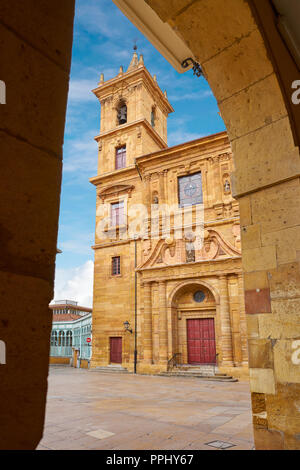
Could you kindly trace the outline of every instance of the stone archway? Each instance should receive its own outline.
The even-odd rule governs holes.
[[[264,19],[276,23],[268,13],[272,5],[267,0],[251,1],[242,0],[168,1],[146,0],[164,22],[168,22],[189,46],[200,63],[216,97],[232,143],[236,169],[232,182],[234,193],[239,201],[242,226],[242,240],[250,361],[250,369],[256,449],[299,449],[300,414],[297,405],[300,392],[299,365],[292,360],[295,350],[295,338],[299,337],[300,276],[299,271],[300,229],[300,162],[298,149],[294,143],[288,101],[290,97],[282,91],[282,69],[292,70],[288,56],[283,64],[275,64],[267,42],[261,31],[261,26],[251,7],[261,2],[265,11]],[[48,305],[53,293],[61,172],[61,157],[71,55],[74,0],[45,2],[6,0],[1,2],[1,50],[2,76],[7,92],[7,104],[1,107],[3,125],[1,131],[5,164],[1,177],[1,239],[2,243],[1,276],[1,340],[6,346],[8,366],[1,366],[1,394],[8,399],[1,401],[1,449],[34,448],[42,436],[47,385],[48,361],[51,321]],[[282,43],[274,35],[274,46],[283,51]],[[37,317],[40,321],[39,336],[35,332]],[[15,351],[22,351],[22,364],[18,355]],[[300,76],[296,71],[293,80]]]
[[[221,348],[221,327],[219,313],[219,308],[220,300],[219,295],[215,287],[204,281],[198,280],[190,280],[181,283],[175,287],[169,296],[168,303],[168,309],[170,313],[168,316],[172,318],[172,350],[169,350],[169,358],[176,356],[176,362],[182,365],[195,363],[204,364],[216,364],[218,355]],[[199,329],[209,326],[210,334],[210,339],[209,350],[205,352],[209,355],[200,355],[205,346],[201,339],[197,343],[197,353],[195,357],[191,358],[189,335],[192,330],[195,326]],[[210,325],[203,324],[205,319]]]

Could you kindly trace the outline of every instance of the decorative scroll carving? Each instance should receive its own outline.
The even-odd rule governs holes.
[[[237,241],[239,228],[236,226],[234,234],[235,240],[235,246],[225,240],[221,234],[215,230],[211,229],[205,230],[203,242],[200,248],[194,240],[189,238],[176,240],[172,239],[163,240],[165,239],[158,240],[151,251],[150,245],[148,240],[144,241],[145,247],[143,247],[143,260],[141,264],[138,268],[140,270],[157,266],[165,266],[195,262],[203,262],[212,260],[236,257],[240,257],[241,253],[239,245]]]

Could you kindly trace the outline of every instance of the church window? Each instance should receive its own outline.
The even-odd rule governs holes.
[[[121,273],[120,268],[120,257],[118,256],[112,258],[112,274],[113,276],[122,274]]]
[[[151,125],[154,129],[155,125],[155,116],[156,118],[155,113],[155,107],[152,107],[151,114]]]
[[[116,149],[115,168],[115,169],[119,169],[127,167],[126,166],[126,145],[119,147]]]
[[[200,172],[194,174],[186,176],[180,177],[178,179],[178,183],[179,203],[180,207],[188,206],[193,205],[200,204],[203,202],[202,185],[202,176]]]
[[[122,201],[120,202],[111,204],[111,225],[114,226],[118,226],[124,224],[124,202]]]
[[[119,125],[127,123],[127,107],[124,101],[121,101],[117,109],[117,117],[118,123]]]
[[[195,302],[200,303],[204,301],[205,299],[205,293],[203,291],[199,290],[195,292],[193,297]]]
[[[195,262],[195,251],[194,244],[190,242],[187,242],[186,245],[186,262],[188,263]]]

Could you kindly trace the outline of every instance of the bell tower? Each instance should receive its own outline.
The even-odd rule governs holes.
[[[167,147],[167,116],[174,111],[168,100],[166,92],[163,93],[157,83],[155,74],[152,78],[144,63],[143,55],[138,56],[135,49],[132,59],[126,72],[120,67],[118,76],[105,82],[103,73],[97,88],[92,91],[99,99],[101,106],[101,119],[100,134],[95,137],[99,147],[98,176],[121,169],[134,166],[136,157],[154,152]]]

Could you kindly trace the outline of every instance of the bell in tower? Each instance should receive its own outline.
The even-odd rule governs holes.
[[[125,103],[123,102],[121,102],[118,108],[117,116],[118,122],[119,125],[124,124],[127,122],[127,107]]]

